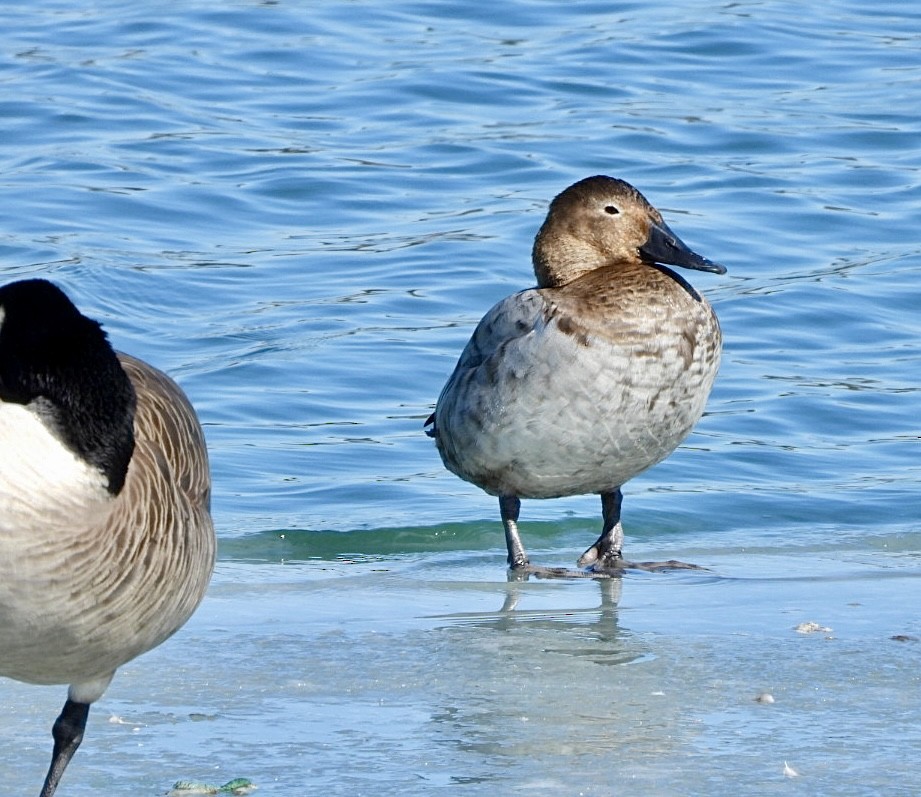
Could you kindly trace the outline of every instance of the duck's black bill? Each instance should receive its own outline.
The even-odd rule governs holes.
[[[725,266],[713,262],[695,253],[664,223],[651,225],[648,240],[640,249],[641,255],[647,260],[665,265],[672,265],[720,274],[724,274],[728,271]]]

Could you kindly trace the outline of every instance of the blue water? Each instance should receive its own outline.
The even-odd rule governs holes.
[[[175,780],[252,778],[263,795],[428,795],[446,788],[476,795],[913,794],[921,775],[919,431],[921,372],[921,147],[921,10],[912,2],[589,2],[169,2],[159,5],[61,0],[0,6],[0,266],[5,280],[36,274],[54,279],[107,328],[115,344],[171,372],[191,395],[205,426],[211,451],[220,557],[212,589],[195,618],[169,643],[125,667],[91,715],[86,741],[65,777],[61,795],[164,794]],[[628,575],[620,584],[507,582],[496,501],[445,472],[421,427],[475,322],[496,299],[533,283],[528,252],[549,200],[572,181],[599,172],[637,184],[693,249],[729,267],[729,276],[691,275],[716,308],[725,336],[724,363],[704,420],[679,452],[627,486],[624,509],[628,556],[695,560],[709,573]],[[64,690],[0,682],[0,779],[9,794],[37,794]],[[598,532],[597,497],[524,503],[521,532],[536,561],[569,565]],[[804,620],[833,630],[807,635],[793,631]]]

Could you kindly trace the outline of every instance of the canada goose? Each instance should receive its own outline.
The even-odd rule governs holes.
[[[185,623],[200,602],[209,583],[215,555],[215,537],[210,515],[210,479],[204,435],[188,399],[169,377],[138,359],[114,352],[99,324],[81,314],[60,289],[45,280],[29,279],[0,287],[0,675],[35,684],[70,684],[67,700],[53,727],[54,749],[41,797],[50,797],[82,739],[90,705],[102,696],[118,667],[164,641]]]
[[[514,294],[496,304],[479,323],[443,390],[428,424],[446,468],[498,498],[511,570],[547,572],[530,566],[517,526],[521,498],[549,498],[594,493],[601,495],[603,523],[601,536],[579,559],[578,565],[598,571],[622,567],[621,485],[669,455],[687,436],[701,416],[720,364],[721,330],[709,302],[664,263],[722,274],[726,269],[692,252],[667,226],[659,213],[631,184],[610,177],[594,176],[573,184],[553,200],[531,253],[538,287]]]

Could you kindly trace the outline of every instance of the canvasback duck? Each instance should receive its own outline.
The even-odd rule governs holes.
[[[530,564],[517,529],[521,498],[543,499],[594,493],[601,496],[603,525],[599,538],[578,559],[579,566],[597,574],[630,566],[622,557],[621,489],[625,482],[667,457],[687,437],[702,414],[720,363],[721,333],[717,317],[707,300],[667,264],[721,274],[727,269],[691,251],[665,223],[660,213],[631,184],[606,176],[592,176],[567,188],[552,201],[546,218],[535,239],[532,258],[538,286],[500,300],[481,320],[443,389],[427,425],[447,469],[498,498],[511,570],[543,572]]]
[[[53,754],[40,797],[50,797],[83,737],[90,705],[102,696],[118,667],[163,642],[186,622],[200,602],[209,583],[215,556],[215,539],[210,513],[210,478],[204,436],[193,409],[180,388],[164,374],[136,358],[114,352],[99,324],[81,314],[62,291],[45,280],[31,279],[0,287],[0,675],[35,684],[69,684],[68,698],[53,727]]]

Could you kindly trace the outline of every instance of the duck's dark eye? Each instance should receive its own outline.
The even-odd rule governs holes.
[[[609,205],[604,208],[605,213],[612,215],[616,215],[619,213],[619,209],[613,205]]]

